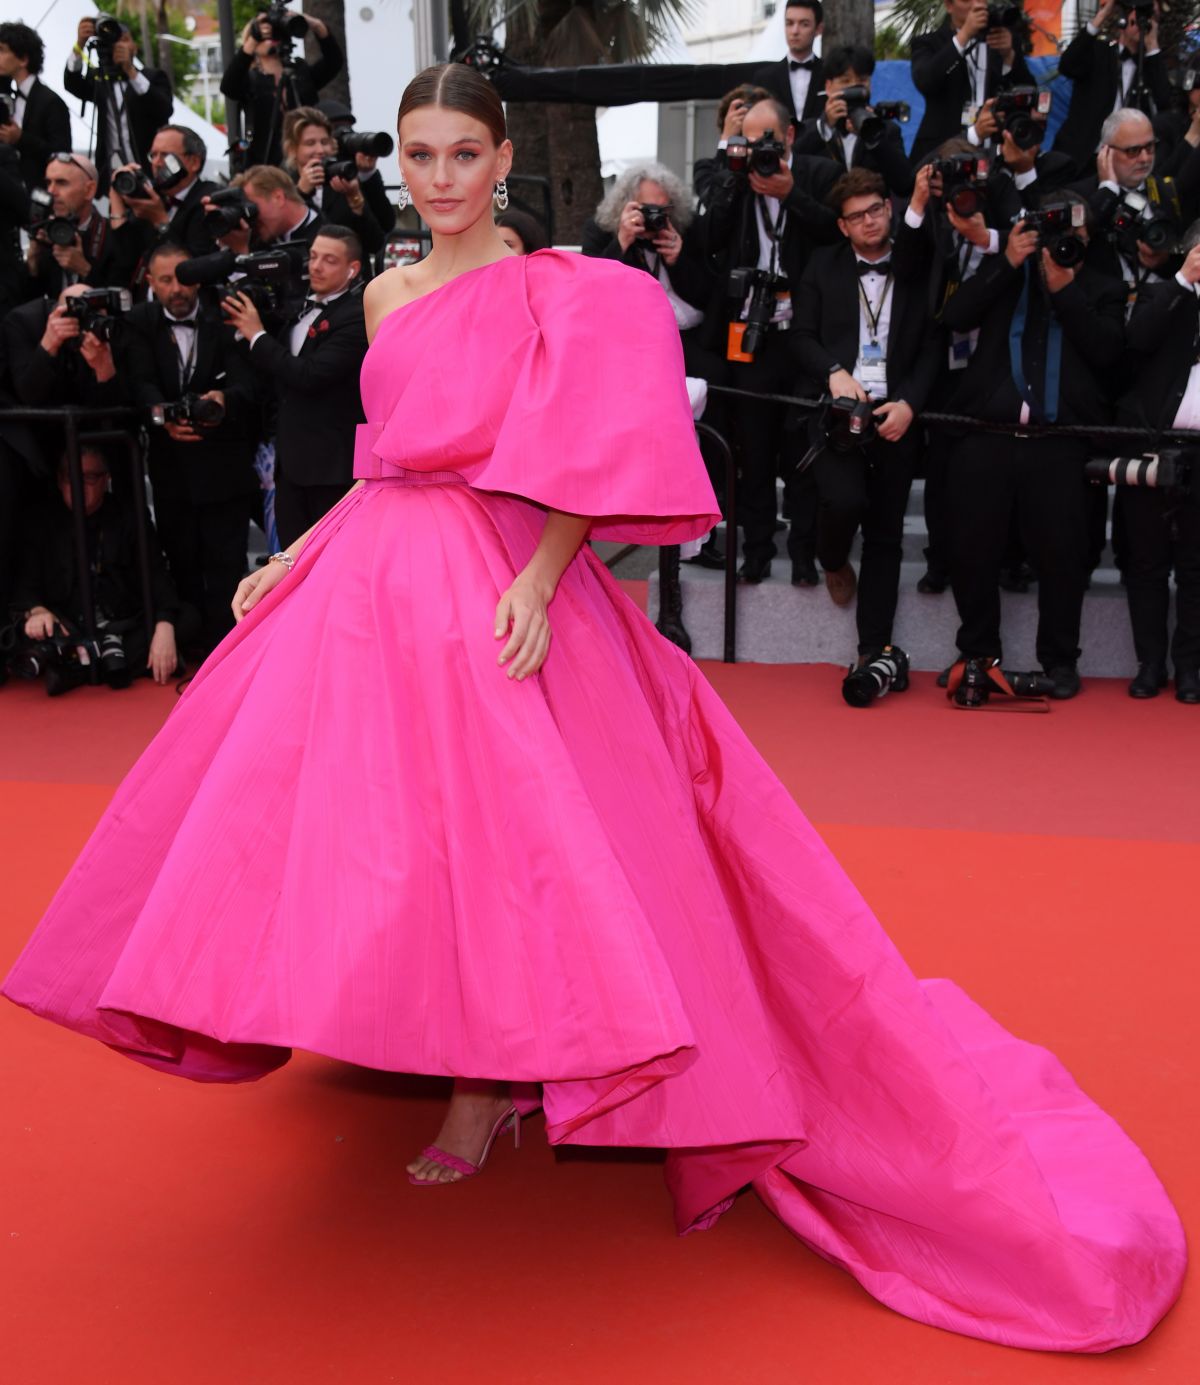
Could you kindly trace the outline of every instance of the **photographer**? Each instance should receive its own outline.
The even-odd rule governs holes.
[[[1123,573],[1139,670],[1127,689],[1134,699],[1153,698],[1167,683],[1168,651],[1175,671],[1175,697],[1183,703],[1200,703],[1200,480],[1195,469],[1182,486],[1117,486],[1114,523],[1119,515],[1123,539]],[[1200,430],[1200,367],[1197,363],[1196,343],[1200,329],[1200,225],[1193,225],[1184,242],[1189,249],[1179,274],[1140,295],[1127,329],[1130,357],[1135,367],[1135,380],[1118,404],[1118,422],[1159,432],[1167,429]],[[1176,624],[1173,636],[1167,639],[1171,570],[1175,570]]]
[[[1013,514],[1038,576],[1037,656],[1060,700],[1079,692],[1078,641],[1088,553],[1087,490],[1082,475],[1088,444],[1059,436],[1037,437],[1018,430],[1023,423],[1098,424],[1110,417],[1108,376],[1121,357],[1124,340],[1124,291],[1121,283],[1085,264],[1088,235],[1086,202],[1070,192],[1050,194],[1010,232],[1003,254],[987,256],[981,268],[948,299],[943,310],[943,324],[957,332],[979,331],[977,344],[955,399],[961,413],[1019,427],[1014,433],[968,433],[959,444],[949,466],[948,483],[952,582],[961,622],[957,640],[963,659],[988,661],[1001,655],[999,575]]]
[[[375,153],[356,147],[353,156],[358,169],[358,181],[370,210],[386,236],[395,226],[397,213],[395,205],[390,201],[378,163],[390,150]],[[344,139],[366,141],[373,146],[378,146],[379,134],[366,134],[355,130],[355,118],[353,112],[341,102],[323,98],[316,107],[330,122],[332,133],[340,148]],[[337,220],[327,215],[327,220]]]
[[[789,54],[782,59],[759,69],[753,74],[752,82],[756,87],[765,88],[780,104],[794,126],[818,114],[822,105],[822,65],[814,50],[815,41],[823,29],[823,8],[820,0],[787,0],[784,11],[785,38]]]
[[[861,667],[891,645],[901,563],[904,517],[919,445],[913,417],[923,408],[937,371],[938,345],[926,308],[926,286],[920,276],[902,277],[894,266],[891,238],[891,207],[882,177],[861,167],[842,176],[829,195],[844,243],[814,251],[800,285],[794,343],[804,373],[800,392],[865,402],[869,409],[869,441],[841,447],[815,423],[813,470],[818,497],[817,554],[831,599],[841,607],[850,604],[858,587],[857,621]],[[860,582],[849,560],[851,545],[861,525],[863,540]]]
[[[789,393],[796,385],[798,366],[789,338],[793,325],[793,299],[814,243],[833,243],[838,235],[836,217],[824,200],[838,176],[833,161],[794,155],[794,131],[781,104],[769,98],[755,103],[744,115],[742,143],[727,146],[725,167],[713,171],[708,201],[697,220],[698,234],[726,280],[726,354],[735,387],[757,393]],[[744,540],[742,580],[755,584],[769,576],[775,545],[777,468],[785,421],[784,405],[737,398],[733,410],[741,445],[739,511]],[[811,512],[811,487],[794,476],[794,467],[788,466],[787,498],[793,521],[787,542],[795,583],[813,584],[817,579],[812,554],[814,516]]]
[[[126,396],[118,377],[111,341],[121,323],[111,321],[116,290],[90,290],[85,284],[77,284],[63,289],[57,300],[41,299],[21,305],[8,314],[1,325],[12,393],[21,404],[34,407],[68,404],[95,406],[124,404]],[[90,301],[93,293],[108,301],[97,304]]]
[[[1024,206],[1032,204],[1042,194],[1064,188],[1075,179],[1075,166],[1070,157],[1055,150],[1043,152],[1042,148],[1049,111],[1032,112],[1016,120],[1004,121],[999,131],[999,140],[989,179],[987,193],[987,214],[990,225],[1007,228],[1013,224]]]
[[[249,343],[250,360],[257,372],[274,384],[278,406],[275,451],[276,518],[281,545],[288,545],[327,512],[352,485],[355,427],[364,421],[359,390],[359,373],[367,345],[361,292],[353,287],[361,271],[362,249],[355,234],[347,228],[325,224],[311,243],[308,264],[311,295],[297,318],[271,337],[254,305],[245,294],[235,294],[222,302],[226,317]]]
[[[925,112],[912,149],[911,158],[916,165],[945,140],[960,135],[966,129],[973,144],[989,137],[987,128],[976,131],[971,111],[979,112],[986,101],[998,91],[1014,85],[1031,86],[1035,84],[1023,56],[1027,24],[1019,6],[991,7],[983,0],[944,0],[947,18],[937,30],[913,38],[911,68],[913,83],[926,99]]]
[[[860,166],[876,172],[883,178],[890,195],[906,196],[913,188],[913,172],[906,156],[900,129],[894,120],[878,117],[870,103],[870,83],[876,60],[868,48],[845,45],[831,49],[822,59],[826,100],[823,114],[801,122],[795,144],[797,154],[829,157],[837,162],[841,173]]]
[[[159,69],[136,66],[137,44],[126,26],[106,16],[84,18],[79,23],[77,40],[65,68],[63,79],[65,89],[85,102],[92,102],[98,110],[95,161],[99,174],[99,193],[107,192],[111,169],[116,165],[144,162],[156,131],[170,119],[173,108],[172,88],[167,74]],[[84,70],[85,49],[92,55],[93,63]]]
[[[1135,108],[1151,116],[1171,105],[1171,91],[1164,54],[1159,50],[1157,5],[1150,0],[1106,0],[1086,26],[1078,31],[1062,55],[1058,73],[1073,80],[1068,113],[1056,137],[1054,149],[1071,157],[1082,174],[1088,170],[1100,140],[1102,124],[1110,114],[1123,108]],[[1100,40],[1099,35],[1117,11],[1122,15],[1115,45]],[[1142,55],[1142,78],[1145,90],[1137,91],[1139,49]]]
[[[203,203],[206,214],[219,204],[234,222],[230,229],[216,235],[218,245],[239,253],[296,242],[310,244],[324,224],[324,217],[306,202],[290,175],[282,169],[269,166],[254,166],[234,181],[230,187],[204,196]],[[240,208],[242,216],[235,217]]]
[[[124,688],[143,673],[164,685],[180,672],[175,636],[181,609],[148,515],[145,519],[149,540],[154,629],[149,643],[146,638],[134,502],[111,492],[108,458],[96,444],[85,444],[82,453],[87,546],[98,630],[96,646],[84,641],[83,598],[77,571],[71,490],[65,456],[58,461],[57,496],[27,515],[21,565],[13,600],[24,613],[23,642],[12,659],[12,672],[27,677],[45,676],[48,695],[59,695],[87,681],[87,663],[97,658],[103,681],[113,688]]]
[[[326,166],[337,162],[349,162],[358,167],[353,159],[343,161],[328,118],[314,107],[300,107],[285,116],[283,126],[284,169],[296,180],[297,187],[307,204],[320,214],[325,222],[347,226],[358,235],[367,256],[374,256],[386,242],[385,232],[366,201],[364,190],[357,176],[348,178],[337,176],[327,179]]]
[[[207,155],[205,141],[195,132],[183,126],[167,125],[155,133],[148,157],[148,175],[134,163],[118,170],[110,189],[110,221],[121,248],[122,258],[144,270],[146,259],[155,246],[167,241],[183,246],[192,257],[216,251],[216,240],[205,227],[203,199],[218,186],[201,178]],[[135,190],[120,191],[132,181]],[[133,278],[141,277],[136,269]]]
[[[16,150],[20,160],[20,174],[28,191],[40,187],[46,166],[54,150],[69,150],[73,144],[69,112],[63,99],[40,80],[44,59],[44,45],[35,30],[22,23],[0,23],[0,82],[4,89],[0,96],[0,142]]]
[[[282,116],[289,110],[318,103],[320,90],[340,72],[345,62],[337,40],[322,21],[275,5],[262,12],[243,30],[241,49],[236,53],[223,74],[220,90],[225,97],[240,103],[249,133],[248,165],[279,165],[282,161]],[[292,57],[292,42],[311,31],[320,49],[320,58],[311,67],[303,57]]]
[[[716,116],[716,126],[719,132],[718,144],[714,156],[698,158],[693,165],[693,189],[697,204],[706,203],[711,189],[712,179],[716,171],[727,167],[726,151],[730,140],[742,138],[744,118],[749,109],[759,101],[772,99],[768,89],[751,84],[743,84],[725,93],[718,105]]]
[[[109,224],[96,205],[98,174],[94,165],[84,156],[64,153],[51,159],[45,174],[46,191],[49,196],[48,214],[31,227],[26,263],[34,291],[46,297],[57,297],[65,286],[80,283],[90,286],[127,287],[132,268]]]
[[[256,389],[253,371],[217,308],[202,307],[198,286],[179,284],[175,271],[188,252],[182,247],[166,241],[150,251],[146,275],[154,301],[135,307],[129,315],[125,359],[134,403],[166,416],[150,430],[149,468],[159,535],[179,596],[203,615],[202,648],[206,655],[234,625],[230,600],[246,569],[249,514],[260,485],[253,467]]]

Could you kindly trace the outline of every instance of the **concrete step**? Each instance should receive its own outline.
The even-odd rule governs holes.
[[[792,587],[789,561],[784,557],[775,559],[772,576],[757,586],[738,585],[736,657],[741,662],[850,664],[857,649],[854,609],[835,607],[823,587]],[[956,658],[955,634],[959,623],[951,591],[935,597],[918,593],[915,585],[925,569],[922,561],[904,561],[894,633],[896,642],[908,653],[913,669],[941,670]],[[1083,605],[1081,674],[1100,677],[1131,677],[1136,671],[1126,600],[1115,569],[1103,568],[1096,573]],[[684,624],[692,640],[692,653],[695,658],[719,659],[723,656],[724,573],[681,564]],[[1026,671],[1038,667],[1035,651],[1037,596],[1035,585],[1027,594],[1002,593],[1002,626],[1005,667]],[[649,578],[649,614],[656,620],[659,606],[657,570]]]

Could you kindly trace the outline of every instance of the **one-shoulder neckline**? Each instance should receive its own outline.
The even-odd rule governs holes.
[[[389,310],[380,320],[373,340],[377,339],[385,324],[405,310],[439,294],[445,290],[462,281],[494,268],[498,265],[530,258],[517,254],[512,254],[456,275],[439,285]],[[542,253],[535,250],[532,254]]]

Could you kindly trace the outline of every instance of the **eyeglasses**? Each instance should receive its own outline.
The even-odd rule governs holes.
[[[72,153],[68,152],[54,152],[50,157],[50,162],[60,162],[72,165],[82,171],[89,180],[97,181],[97,172],[94,167],[83,161]]]
[[[887,204],[881,200],[860,211],[843,215],[841,219],[849,225],[857,225],[869,218],[875,219],[883,215],[887,208]]]
[[[1131,158],[1136,158],[1146,153],[1151,153],[1156,149],[1158,141],[1155,137],[1146,142],[1123,147],[1114,145],[1110,146],[1113,150]]]

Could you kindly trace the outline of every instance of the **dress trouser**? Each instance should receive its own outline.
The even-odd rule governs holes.
[[[785,483],[785,502],[792,521],[788,538],[788,550],[793,559],[811,549],[814,518],[813,492],[809,480],[794,475],[794,466],[805,451],[804,434],[797,432],[788,453],[780,458],[785,439],[784,426],[787,410],[785,405],[737,397],[733,411],[741,446],[741,480],[737,499],[738,519],[743,531],[743,556],[751,564],[771,559],[778,552],[773,538],[777,513],[776,476],[781,469]],[[732,386],[760,393],[796,394],[800,371],[782,332],[767,331],[752,362],[730,362]]]
[[[1044,669],[1076,664],[1079,654],[1079,634],[1088,553],[1087,484],[1083,476],[1087,445],[1064,439],[977,434],[964,437],[951,459],[947,477],[952,585],[961,623],[956,640],[965,657],[1001,656],[999,576],[1014,512],[1022,539],[1038,574],[1037,658]]]
[[[866,447],[845,454],[826,449],[817,455],[812,467],[818,495],[817,559],[827,572],[846,566],[855,535],[861,526],[863,540],[856,611],[860,654],[875,654],[891,643],[899,586],[905,513],[919,447],[913,428],[896,444],[876,438]]]
[[[1150,489],[1118,487],[1115,505],[1122,518],[1124,540],[1125,582],[1137,661],[1166,667],[1168,650],[1169,579],[1173,567],[1176,580],[1176,627],[1170,642],[1171,659],[1176,671],[1200,668],[1200,498]]]
[[[351,488],[353,481],[338,485],[298,485],[281,474],[277,462],[276,473],[275,520],[281,546],[286,548],[326,514]]]
[[[206,651],[213,649],[234,626],[231,602],[238,583],[246,573],[249,523],[245,496],[195,505],[184,497],[155,492],[155,515],[159,538],[181,601],[194,607],[201,617],[201,641]]]
[[[705,345],[703,339],[707,330],[706,323],[680,333],[686,375],[707,381],[710,386],[732,385],[732,365],[723,355]],[[710,391],[701,421],[719,433],[732,445],[731,409],[729,397]],[[726,506],[726,484],[725,469],[714,449],[705,439],[699,445],[723,514]]]

